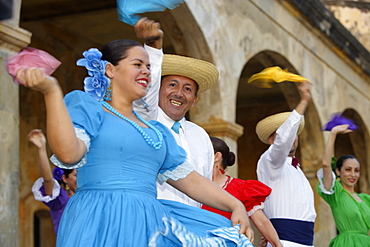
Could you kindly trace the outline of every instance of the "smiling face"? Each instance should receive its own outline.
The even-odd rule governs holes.
[[[336,169],[336,173],[340,176],[341,184],[342,182],[343,187],[350,188],[354,187],[354,186],[357,182],[360,176],[360,165],[358,161],[353,158],[349,158],[344,161],[342,166],[340,170]]]
[[[161,86],[159,94],[159,106],[172,120],[177,121],[181,120],[185,115],[195,104],[198,98],[197,93],[197,84],[192,80],[186,77],[181,76],[169,75],[162,78]]]
[[[118,65],[115,66],[109,63],[107,66],[106,71],[107,76],[111,79],[112,91],[112,100],[123,97],[131,101],[138,99],[146,95],[146,89],[150,81],[150,69],[149,58],[147,53],[143,47],[136,46],[131,48],[127,52],[127,57],[119,61]]]

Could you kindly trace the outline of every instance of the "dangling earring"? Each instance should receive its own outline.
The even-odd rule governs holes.
[[[112,99],[112,88],[110,87],[108,87],[105,93],[104,98],[105,101],[111,101]]]
[[[68,195],[69,193],[70,195],[70,188],[68,184],[65,184],[65,189]]]

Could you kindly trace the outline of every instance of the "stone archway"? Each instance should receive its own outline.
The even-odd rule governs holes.
[[[255,127],[258,121],[269,115],[280,112],[293,110],[299,101],[299,97],[296,84],[290,82],[286,82],[275,85],[273,88],[263,89],[247,84],[247,80],[255,73],[257,73],[267,67],[274,66],[278,66],[293,73],[299,74],[293,66],[285,57],[273,51],[266,50],[257,54],[248,61],[244,68],[240,78],[238,92],[236,122],[244,127],[244,133],[238,141],[238,147],[239,177],[245,179],[256,179],[256,166],[259,156],[265,151],[268,146],[260,142],[255,132]],[[320,128],[321,124],[314,103],[313,105],[312,101],[305,114],[306,127],[300,136],[300,146],[297,156],[301,159],[302,167],[306,174],[311,179],[315,179],[316,165],[318,165],[321,158],[321,151],[323,147],[323,140]]]
[[[277,66],[294,73],[299,74],[293,66],[285,57],[280,54],[273,51],[265,50],[252,57],[246,64],[240,77],[238,92],[236,118],[236,122],[244,127],[244,132],[238,141],[238,171],[239,178],[246,179],[257,179],[256,173],[257,163],[260,156],[269,146],[259,140],[255,132],[255,127],[258,122],[265,117],[276,113],[293,110],[300,100],[297,88],[297,84],[290,82],[286,82],[275,85],[273,88],[258,88],[247,83],[250,76],[261,71],[266,67]],[[299,137],[299,146],[296,155],[300,160],[301,166],[314,189],[317,183],[316,172],[320,165],[324,144],[323,135],[320,129],[321,124],[315,104],[311,100],[311,103],[307,109],[305,115],[305,128]],[[319,205],[319,199],[317,193],[315,193],[315,206]]]

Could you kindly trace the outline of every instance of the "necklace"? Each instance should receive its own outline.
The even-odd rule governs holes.
[[[108,110],[129,123],[142,135],[147,144],[153,147],[157,150],[161,148],[163,141],[163,137],[162,133],[158,130],[151,124],[140,116],[137,112],[133,111],[136,117],[155,132],[158,138],[158,142],[155,143],[152,139],[138,124],[131,120],[126,117],[112,107],[111,105],[104,101],[101,101],[101,104]]]

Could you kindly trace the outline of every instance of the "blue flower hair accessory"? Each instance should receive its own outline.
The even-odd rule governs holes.
[[[84,66],[87,70],[89,76],[84,78],[84,91],[92,95],[97,101],[102,101],[106,93],[109,86],[110,86],[110,82],[109,78],[105,74],[105,68],[108,63],[106,60],[101,60],[102,54],[97,48],[92,48],[87,51],[83,52],[84,58],[77,60],[77,66]]]
[[[64,175],[64,170],[58,167],[55,167],[53,171],[53,177],[58,181],[62,180],[62,176]]]

